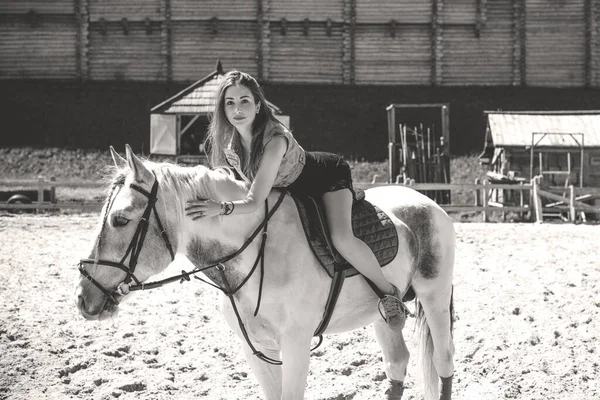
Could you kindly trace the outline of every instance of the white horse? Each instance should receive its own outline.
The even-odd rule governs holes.
[[[184,215],[186,200],[210,197],[217,201],[240,199],[246,195],[247,187],[225,171],[209,169],[203,166],[186,167],[140,160],[127,145],[125,159],[112,152],[120,165],[113,179],[113,189],[104,206],[97,239],[89,256],[80,263],[81,278],[78,284],[77,307],[86,320],[102,319],[112,316],[119,303],[130,290],[145,289],[142,282],[165,269],[173,261],[173,254],[186,257],[197,267],[192,273],[202,272],[213,284],[234,295],[223,297],[222,311],[230,328],[242,339],[244,353],[267,400],[303,399],[309,366],[311,339],[321,320],[331,281],[309,248],[294,201],[286,194],[277,210],[272,211],[282,192],[275,190],[268,197],[269,212],[268,235],[262,235],[266,211],[262,208],[254,214],[223,216],[192,221]],[[418,307],[417,320],[421,338],[419,346],[425,398],[449,400],[454,369],[452,330],[452,280],[455,246],[454,226],[446,213],[429,198],[406,187],[388,186],[366,190],[366,199],[388,214],[397,228],[399,248],[396,257],[382,269],[388,280],[405,292],[411,286],[416,294]],[[362,277],[346,278],[326,334],[347,332],[373,323],[382,352],[385,371],[391,387],[386,391],[388,399],[399,399],[402,395],[409,354],[401,331],[391,330],[378,312],[378,298]],[[264,275],[253,273],[263,251],[265,256]],[[263,296],[256,316],[257,298],[262,292]],[[272,364],[263,360],[281,360],[282,365]],[[254,240],[248,240],[253,233],[259,233]]]

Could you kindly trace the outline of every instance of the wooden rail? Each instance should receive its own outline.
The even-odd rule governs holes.
[[[531,184],[491,184],[486,180],[482,183],[412,183],[408,185],[404,185],[420,192],[431,191],[444,191],[452,190],[471,191],[475,192],[475,204],[438,204],[447,212],[451,212],[482,213],[482,221],[488,222],[492,213],[501,213],[504,215],[508,212],[512,212],[524,214],[530,214],[531,208],[529,204],[511,205],[504,205],[496,202],[488,201],[493,190],[508,190],[529,192],[533,189]],[[363,183],[359,182],[354,184],[358,188],[365,189],[378,186],[398,185],[397,184],[379,183]]]
[[[483,222],[488,222],[492,213],[500,213],[504,215],[508,212],[519,213],[542,223],[544,213],[557,212],[569,213],[569,220],[574,221],[578,213],[586,212],[600,215],[600,207],[587,204],[582,201],[600,197],[600,188],[580,188],[572,186],[566,189],[570,192],[568,197],[560,196],[551,192],[564,192],[566,188],[558,187],[541,187],[538,180],[534,179],[531,183],[513,184],[491,184],[486,180],[482,183],[413,183],[406,186],[418,191],[448,191],[455,190],[475,192],[475,204],[440,204],[441,208],[448,212],[481,213]],[[98,182],[81,182],[48,180],[42,177],[37,180],[16,180],[0,179],[0,187],[38,188],[38,200],[29,204],[12,204],[0,203],[0,210],[33,210],[37,211],[58,210],[70,210],[86,212],[100,212],[103,203],[98,201],[88,202],[57,202],[53,196],[54,201],[48,202],[43,201],[43,191],[49,188],[53,193],[57,187],[70,188],[103,188],[105,184]],[[521,191],[521,205],[507,205],[489,200],[491,193],[496,190]],[[354,182],[357,188],[365,189],[382,186],[399,185],[391,183],[363,182]],[[553,200],[554,203],[542,205],[541,197]],[[526,205],[523,200],[523,192],[529,192],[529,201]]]
[[[15,203],[11,204],[5,203],[0,203],[0,210],[34,210],[38,212],[43,211],[51,211],[70,210],[82,212],[96,212],[101,210],[103,202],[57,202],[55,192],[56,188],[102,188],[106,184],[98,182],[57,181],[40,176],[37,180],[29,179],[0,179],[0,187],[17,188],[30,188],[37,189],[37,201],[28,204],[24,203]],[[44,201],[44,191],[50,189],[50,201]]]

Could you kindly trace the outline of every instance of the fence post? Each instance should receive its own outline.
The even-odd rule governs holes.
[[[43,202],[44,198],[43,199],[44,193],[44,182],[45,180],[43,176],[38,176],[38,194],[37,203],[38,207],[36,208],[36,212],[39,213],[42,209]]]
[[[573,185],[569,185],[568,190],[569,188],[569,220],[574,223],[576,222],[575,201],[575,194]]]
[[[476,188],[475,191],[475,206],[480,207],[481,205],[481,190],[478,188]],[[481,182],[479,178],[476,178],[474,182],[475,184],[476,185],[480,185]]]
[[[483,222],[488,222],[489,218],[488,213],[488,203],[489,187],[489,183],[487,179],[484,179],[483,184],[482,200],[484,209],[483,214]]]
[[[524,201],[523,186],[524,186],[523,182],[520,182],[519,184],[520,188],[519,192],[520,194],[520,198],[519,205],[522,209],[524,206]],[[520,219],[522,222],[525,213],[522,212],[518,214]]]
[[[54,184],[56,182],[56,178],[55,177],[51,177],[50,180],[50,186],[51,184],[50,191],[50,202],[54,204],[56,204],[57,200],[56,199],[56,188]]]
[[[533,201],[535,213],[535,223],[543,223],[543,217],[542,202],[541,197],[538,192],[539,186],[539,181],[540,177],[536,176],[531,181],[533,189]]]

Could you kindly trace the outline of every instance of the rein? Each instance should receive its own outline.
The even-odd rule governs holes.
[[[257,303],[254,313],[255,317],[258,313],[262,295],[264,275],[264,253],[266,242],[268,235],[268,223],[272,216],[282,203],[287,192],[282,191],[277,201],[271,210],[268,209],[268,200],[265,200],[265,218],[261,223],[238,250],[215,263],[204,267],[195,269],[190,272],[183,271],[181,275],[148,284],[144,286],[159,287],[166,283],[180,279],[181,282],[190,280],[189,275],[195,274],[213,268],[220,272],[225,288],[219,286],[197,276],[195,278],[223,292],[229,299],[235,314],[242,333],[253,354],[261,360],[270,364],[281,366],[282,362],[268,357],[254,347],[250,339],[245,325],[242,320],[235,302],[234,295],[241,289],[254,273],[260,261],[261,271]],[[259,250],[253,266],[247,275],[237,287],[230,289],[225,273],[225,263],[240,255],[254,240],[262,230],[263,231]]]
[[[282,362],[268,357],[254,347],[250,339],[235,302],[234,296],[247,282],[255,272],[260,262],[261,272],[258,295],[254,316],[258,314],[262,295],[264,276],[264,254],[266,242],[268,235],[268,222],[282,203],[287,192],[282,191],[273,208],[269,211],[268,200],[265,200],[265,215],[264,219],[238,250],[214,263],[188,272],[183,270],[181,274],[149,283],[140,282],[134,274],[137,263],[148,229],[150,216],[153,211],[164,241],[173,261],[175,255],[167,234],[163,227],[155,207],[157,199],[158,182],[156,178],[150,193],[135,184],[130,184],[130,187],[148,197],[148,203],[125,254],[119,262],[94,259],[81,259],[79,265],[79,272],[92,283],[117,305],[120,304],[115,297],[115,293],[125,296],[131,291],[154,289],[176,281],[182,282],[191,280],[189,275],[222,291],[229,298],[243,335],[253,354],[263,361],[275,365],[281,365]],[[254,240],[259,234],[263,230],[259,251],[253,266],[247,275],[237,287],[231,289],[225,274],[225,263],[240,255]],[[105,288],[84,269],[84,264],[103,265],[120,269],[127,274],[125,280],[112,292]],[[221,275],[225,288],[219,286],[194,275],[215,267]],[[111,194],[111,198],[103,219],[103,228],[106,223],[109,211],[116,195],[113,195],[115,188],[120,185],[115,185]],[[129,266],[123,264],[129,255],[130,257]],[[322,335],[319,342],[315,348],[322,343]],[[137,285],[128,285],[133,280]],[[99,246],[101,232],[97,242]],[[123,291],[123,286],[127,288]]]
[[[275,365],[281,365],[282,362],[268,357],[254,347],[250,339],[235,302],[234,296],[246,283],[254,273],[260,261],[261,273],[256,309],[255,307],[254,316],[258,315],[262,294],[264,275],[264,253],[266,242],[268,235],[268,223],[272,216],[282,203],[287,192],[282,191],[273,208],[269,212],[268,200],[265,200],[265,218],[237,251],[210,265],[201,268],[197,268],[189,272],[184,271],[178,275],[158,281],[145,284],[142,283],[136,286],[131,287],[130,290],[138,290],[153,289],[178,280],[182,283],[185,281],[190,281],[190,275],[194,275],[195,278],[223,292],[229,298],[242,333],[253,354],[263,361]],[[259,250],[253,266],[248,274],[236,288],[230,289],[225,273],[225,263],[240,255],[254,240],[259,234],[261,230],[263,231]],[[205,271],[214,267],[220,272],[225,288],[219,286],[197,276],[195,274]],[[321,344],[322,339],[317,346]]]
[[[226,290],[214,284],[196,276],[193,277],[206,283],[222,291],[226,295],[232,295],[238,292],[241,288],[249,279],[255,270],[259,261],[263,259],[261,270],[264,272],[264,247],[267,236],[267,226],[269,220],[282,202],[286,193],[282,192],[275,205],[271,211],[267,213],[268,209],[268,202],[265,200],[265,218],[239,249],[233,253],[226,256],[222,259],[210,265],[201,268],[197,268],[188,272],[183,270],[181,274],[153,282],[147,283],[140,283],[129,288],[129,291],[144,290],[157,288],[169,283],[177,281],[181,283],[185,281],[190,281],[190,276],[212,268],[217,268],[217,270],[224,269],[223,263],[230,261],[241,254],[253,241],[258,235],[263,228],[265,228],[262,237],[262,241],[260,250],[254,265],[249,273],[238,287],[231,291]]]

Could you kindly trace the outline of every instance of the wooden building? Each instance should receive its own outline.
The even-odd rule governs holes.
[[[200,3],[195,0],[32,0],[1,2],[0,7],[0,79],[69,79],[103,81],[189,82],[196,79],[197,70],[209,70],[217,57],[229,66],[246,71],[263,82],[358,85],[501,86],[600,87],[600,2],[593,0],[321,0],[204,0]]]
[[[600,187],[600,111],[587,111],[546,112],[486,112],[487,122],[484,151],[480,156],[481,163],[490,165],[491,171],[510,180],[520,178],[528,180],[537,175],[543,175],[546,182],[552,186]]]

